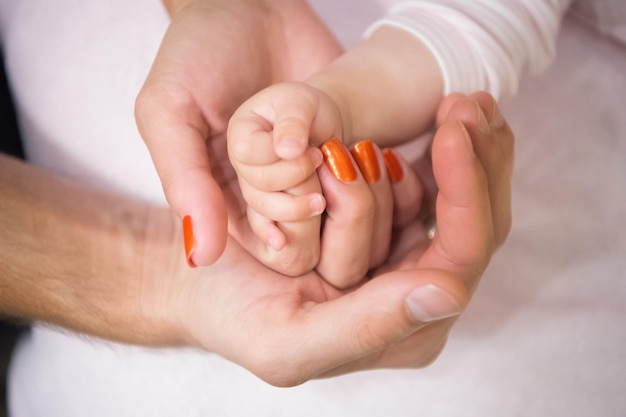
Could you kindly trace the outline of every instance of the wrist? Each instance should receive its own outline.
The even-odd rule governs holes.
[[[83,286],[67,280],[68,304],[74,309],[63,315],[60,324],[71,329],[118,342],[150,346],[169,346],[182,344],[172,313],[173,308],[165,288],[172,280],[174,254],[182,255],[174,250],[176,241],[173,237],[174,222],[168,209],[158,208],[139,202],[115,197],[105,203],[104,216],[94,220],[89,231],[76,231],[77,240],[82,238],[84,247],[82,263],[87,267],[82,272]]]
[[[144,203],[90,189],[58,178],[45,171],[0,155],[0,191],[3,203],[0,208],[0,224],[5,225],[0,243],[0,309],[0,314],[28,320],[37,320],[101,338],[136,344],[161,345],[178,343],[176,328],[171,324],[166,303],[150,302],[155,311],[148,310],[146,300],[166,298],[148,290],[146,280],[148,265],[156,271],[151,276],[169,283],[168,252],[174,253],[175,244],[165,215],[169,215],[169,225],[174,224],[167,209],[156,209]]]
[[[337,104],[346,127],[346,145],[365,139],[370,139],[381,146],[392,146],[417,137],[432,126],[438,105],[443,97],[443,76],[436,60],[428,48],[412,35],[398,29],[389,27],[381,27],[355,47],[331,63],[319,73],[310,78],[309,82],[327,93]]]
[[[358,141],[354,136],[353,127],[353,112],[356,110],[357,104],[351,101],[351,97],[348,90],[346,90],[341,82],[341,77],[337,77],[332,71],[328,71],[322,70],[322,71],[308,78],[304,83],[319,91],[322,99],[328,100],[336,115],[337,125],[342,134],[338,137],[345,146],[349,146]]]
[[[186,335],[184,326],[180,319],[181,297],[181,292],[185,285],[187,273],[191,271],[185,260],[183,249],[183,240],[177,218],[166,208],[151,207],[146,212],[143,236],[139,244],[140,249],[137,255],[137,279],[139,284],[136,288],[136,293],[133,304],[134,309],[130,309],[130,322],[134,322],[137,327],[145,329],[144,340],[135,340],[139,344],[176,346],[189,344]]]

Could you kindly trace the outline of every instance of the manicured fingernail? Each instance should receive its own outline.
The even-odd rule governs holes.
[[[461,313],[461,308],[454,298],[449,294],[437,286],[432,284],[428,284],[424,286],[414,289],[408,296],[406,300],[408,310],[415,320],[422,323],[430,322],[458,315]]]
[[[491,133],[491,128],[488,122],[484,113],[478,103],[475,103],[477,109],[478,117],[477,124],[479,129],[482,133],[487,134]]]
[[[193,232],[192,221],[190,215],[184,216],[182,221],[183,225],[184,244],[187,262],[189,266],[194,267],[196,266],[192,260],[192,256],[195,249],[195,240]]]
[[[343,182],[352,182],[357,178],[357,174],[350,157],[350,154],[339,140],[335,138],[332,138],[324,143],[321,147],[326,163],[333,174],[337,179]]]
[[[389,179],[393,183],[397,183],[401,181],[403,177],[403,171],[402,167],[397,158],[393,150],[389,149],[385,149],[383,152],[383,155]]]
[[[365,140],[356,144],[351,148],[351,152],[358,165],[360,170],[368,184],[372,184],[378,181],[380,177],[380,170],[376,153],[374,146],[370,140]]]

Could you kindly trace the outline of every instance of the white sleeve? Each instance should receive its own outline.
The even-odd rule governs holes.
[[[524,0],[506,1],[484,0],[415,0],[401,2],[391,7],[387,15],[369,27],[364,36],[368,36],[382,25],[388,25],[408,31],[428,46],[437,60],[443,74],[445,93],[456,92],[470,93],[479,90],[487,90],[497,99],[515,94],[522,75],[540,72],[549,66],[554,58],[555,42],[561,19],[571,0]]]

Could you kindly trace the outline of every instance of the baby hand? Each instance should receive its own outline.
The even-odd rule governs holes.
[[[317,89],[302,83],[286,83],[275,85],[263,90],[249,99],[238,109],[230,120],[227,137],[229,158],[238,176],[241,192],[247,207],[242,217],[229,220],[229,231],[241,245],[261,262],[281,273],[296,276],[311,270],[317,265],[320,257],[320,237],[321,215],[326,205],[316,172],[323,159],[322,152],[316,147],[327,139],[341,134],[341,120],[337,108],[330,98]]]

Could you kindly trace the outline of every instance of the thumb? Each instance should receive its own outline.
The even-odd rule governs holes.
[[[163,100],[148,89],[144,88],[137,101],[135,111],[138,128],[148,148],[163,188],[167,201],[182,222],[185,236],[185,251],[188,262],[192,266],[208,265],[217,260],[225,248],[227,235],[227,215],[226,206],[222,190],[211,174],[211,168],[204,134],[195,124],[187,121],[191,113],[195,114],[200,111],[172,104],[170,100]]]
[[[163,180],[164,188],[168,201],[178,216],[182,219],[185,242],[185,255],[189,264],[193,266],[204,266],[215,262],[220,256],[225,248],[227,235],[227,212],[222,190],[211,175],[207,164],[205,169],[198,167],[189,168],[179,167],[184,174],[175,174],[170,178]]]
[[[283,87],[289,94],[276,95],[273,101],[276,116],[273,125],[274,148],[278,156],[285,159],[292,159],[302,154],[307,145],[316,146],[331,137],[340,137],[341,133],[340,118],[336,110],[336,106],[331,99],[319,90],[303,83],[289,83],[278,87]]]
[[[362,369],[384,366],[384,363],[378,363],[385,355],[372,355],[404,340],[420,328],[429,323],[459,315],[468,301],[468,295],[463,283],[450,273],[438,270],[406,270],[391,272],[377,277],[355,291],[330,302],[320,304],[310,312],[307,322],[302,331],[309,343],[302,343],[309,351],[305,357],[311,358],[305,366],[316,366],[317,374],[310,374],[311,378],[329,370],[351,365],[355,361],[362,361],[359,365]]]

